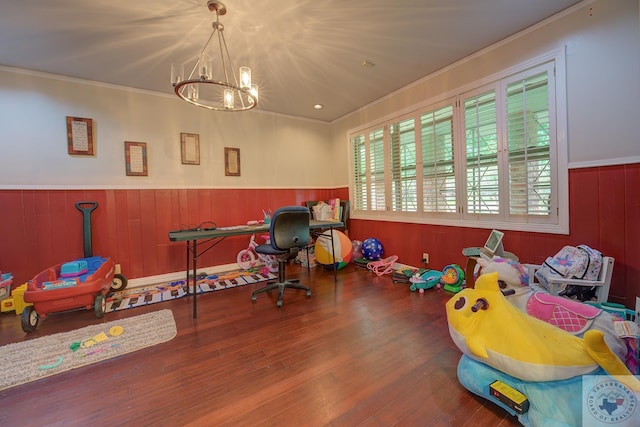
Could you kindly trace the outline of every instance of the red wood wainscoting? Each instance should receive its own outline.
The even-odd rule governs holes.
[[[623,304],[630,308],[635,308],[635,297],[640,295],[640,164],[632,164],[590,168],[574,169],[569,170],[570,222],[570,235],[505,231],[505,249],[518,255],[521,262],[540,264],[549,256],[555,255],[564,245],[586,244],[616,259],[615,263],[609,301]],[[349,230],[350,238],[362,240],[368,237],[375,237],[383,243],[386,255],[398,255],[400,261],[406,264],[425,267],[420,262],[423,251],[429,253],[429,268],[440,270],[449,264],[456,263],[464,268],[467,259],[461,253],[462,247],[483,245],[489,232],[485,229],[463,228],[415,224],[356,220],[352,218]]]
[[[206,221],[213,221],[219,226],[243,224],[250,220],[263,219],[263,209],[274,209],[286,205],[303,205],[306,200],[324,200],[336,197],[348,199],[348,189],[255,189],[98,190],[0,190],[0,209],[2,216],[0,223],[0,271],[14,273],[14,287],[28,280],[49,266],[83,257],[83,215],[76,207],[77,201],[96,201],[99,207],[91,213],[93,255],[110,256],[121,266],[122,272],[129,279],[152,276],[184,270],[186,259],[186,247],[184,242],[171,242],[168,237],[168,231],[194,227]],[[248,235],[228,238],[201,257],[198,263],[202,266],[219,265],[235,262],[237,252],[248,245]]]
[[[348,199],[348,187],[337,189],[206,189],[166,190],[0,190],[0,237],[0,271],[14,273],[14,286],[31,278],[46,267],[83,256],[82,215],[75,207],[76,201],[98,201],[99,207],[92,214],[93,254],[110,256],[121,265],[123,274],[131,279],[184,270],[186,253],[184,242],[169,242],[168,231],[197,225],[205,221],[215,221],[219,226],[239,224],[262,217],[262,209],[290,205],[303,205],[304,201],[337,198]],[[609,301],[622,303],[631,308],[635,306],[635,296],[640,293],[640,163],[569,170],[571,234],[565,235],[505,231],[505,249],[517,254],[522,262],[540,263],[566,245],[586,244],[616,258]],[[349,233],[352,239],[378,238],[385,246],[385,255],[398,255],[401,263],[419,266],[422,253],[427,251],[430,256],[429,268],[440,269],[451,263],[466,264],[460,248],[481,244],[486,239],[487,229],[449,227],[418,224],[358,220],[351,218]],[[234,263],[237,252],[247,244],[247,235],[228,239],[202,257],[199,266]]]

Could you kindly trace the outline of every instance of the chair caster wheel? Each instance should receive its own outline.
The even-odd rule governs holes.
[[[282,307],[283,303],[282,301],[277,301],[277,307]]]
[[[307,298],[310,298],[311,296],[311,291],[307,291],[306,294]]]

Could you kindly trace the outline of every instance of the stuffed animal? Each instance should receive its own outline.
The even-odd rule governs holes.
[[[583,340],[561,329],[526,314],[507,301],[498,284],[498,273],[481,274],[474,288],[465,288],[446,303],[446,311],[451,337],[460,350],[469,357],[518,379],[526,381],[556,381],[592,373],[601,367],[620,382],[635,392],[640,392],[640,381],[633,376],[621,360],[609,349],[604,340],[604,334],[597,330],[590,330],[586,332]]]
[[[489,261],[482,258],[477,259],[477,263],[481,270],[482,274],[497,272],[500,280],[513,287],[526,286],[529,284],[529,276],[525,268],[518,262],[514,260],[497,256],[495,256]]]
[[[581,338],[587,330],[596,329],[604,332],[604,338],[609,348],[622,360],[629,366],[635,360],[635,355],[628,353],[626,341],[619,336],[615,329],[614,323],[616,319],[613,315],[593,306],[557,296],[551,295],[547,292],[541,291],[542,287],[529,286],[529,276],[523,266],[516,261],[496,256],[491,260],[478,259],[481,274],[497,272],[499,281],[503,282],[510,291],[507,300],[525,313],[551,324]]]

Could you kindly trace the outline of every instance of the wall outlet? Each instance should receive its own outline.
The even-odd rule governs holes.
[[[422,258],[422,262],[426,264],[430,263],[429,262],[429,254],[427,253],[423,253]]]
[[[119,264],[115,264],[114,273],[115,274],[121,274],[121,265]]]

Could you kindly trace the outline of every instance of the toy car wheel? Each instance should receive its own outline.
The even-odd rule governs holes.
[[[29,307],[25,307],[21,315],[21,324],[22,328],[25,333],[29,333],[35,331],[39,322],[39,316],[35,309],[31,306],[27,306]]]
[[[104,295],[100,294],[96,296],[94,305],[95,313],[96,317],[101,318],[104,316],[106,309],[106,299]]]
[[[112,280],[112,284],[110,288],[111,293],[112,292],[117,292],[121,291],[125,289],[128,283],[126,277],[120,274],[114,274],[114,276]]]
[[[256,258],[253,252],[249,250],[245,249],[239,252],[237,256],[237,263],[239,267],[245,270],[252,268],[255,264]]]

